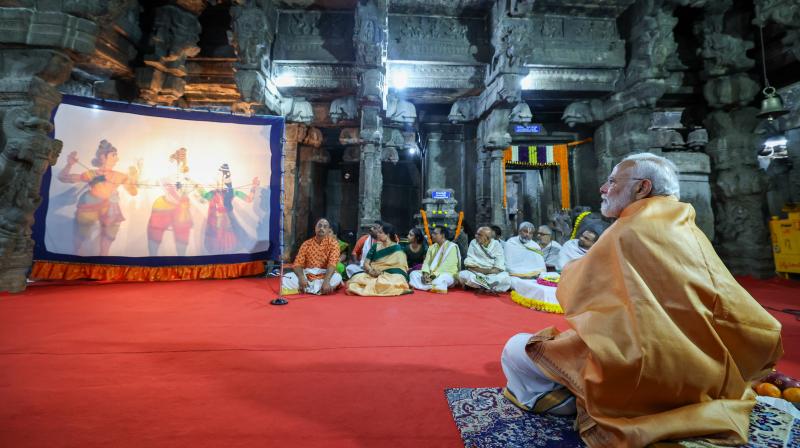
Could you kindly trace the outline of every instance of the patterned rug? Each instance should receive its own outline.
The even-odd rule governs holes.
[[[532,414],[521,411],[502,396],[501,389],[495,388],[457,389],[445,389],[445,394],[465,446],[469,448],[580,448],[585,447],[573,427],[574,418]],[[760,447],[781,448],[800,447],[800,419],[785,411],[759,400],[754,409],[751,419],[749,442],[745,447]],[[684,441],[681,446],[693,448],[708,448],[716,446],[704,442]]]

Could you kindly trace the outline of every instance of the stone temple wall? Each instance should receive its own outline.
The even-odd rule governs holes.
[[[717,1],[653,0],[613,0],[576,2],[405,0],[358,0],[333,10],[326,0],[174,0],[166,3],[129,0],[17,0],[0,2],[0,117],[3,121],[0,151],[0,290],[22,291],[32,255],[31,227],[43,172],[59,158],[61,143],[49,137],[51,112],[64,93],[183,108],[282,115],[286,118],[284,228],[288,247],[302,240],[324,203],[329,174],[353,166],[355,197],[346,199],[357,211],[353,226],[361,228],[388,212],[395,219],[418,208],[395,178],[419,179],[418,192],[441,186],[452,189],[471,227],[494,223],[510,234],[514,225],[501,203],[504,189],[502,151],[514,141],[513,128],[539,123],[552,130],[568,125],[569,134],[594,141],[573,151],[573,198],[577,206],[598,207],[597,190],[616,162],[633,152],[650,151],[663,154],[680,166],[684,199],[696,206],[698,223],[736,274],[770,275],[773,270],[766,220],[800,195],[797,74],[800,70],[800,13],[794,0]],[[767,69],[791,113],[770,122],[757,116],[762,81],[756,59],[758,25],[765,28]],[[548,187],[529,180],[521,209],[543,221]],[[765,139],[780,135],[787,138],[787,149],[764,170],[755,154]],[[408,165],[403,154],[424,149],[423,160]],[[330,149],[345,152],[332,166]],[[338,136],[330,145],[322,135]]]

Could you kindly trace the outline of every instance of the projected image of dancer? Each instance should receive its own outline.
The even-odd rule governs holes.
[[[66,183],[87,183],[88,190],[81,194],[78,200],[75,218],[74,247],[75,255],[80,254],[81,247],[91,236],[96,224],[100,226],[99,255],[104,256],[108,255],[110,247],[117,235],[121,221],[125,220],[119,205],[118,187],[122,185],[132,197],[138,194],[137,183],[141,167],[130,167],[127,175],[113,169],[119,160],[117,149],[106,140],[102,140],[99,144],[94,158],[91,163],[95,168],[89,168],[80,163],[76,151],[71,152],[68,156],[66,165],[57,176],[60,181]],[[76,163],[88,169],[81,174],[70,174],[71,169]]]
[[[190,211],[190,195],[198,185],[186,175],[189,171],[186,148],[181,148],[169,156],[169,161],[176,164],[176,175],[172,178],[165,178],[160,181],[165,193],[154,201],[147,227],[148,243],[148,251],[150,256],[157,256],[165,231],[171,228],[174,235],[176,255],[185,257],[193,223]]]
[[[234,199],[238,198],[252,204],[257,189],[260,184],[258,177],[253,178],[248,195],[234,188],[232,184],[230,168],[227,163],[223,163],[219,169],[219,175],[216,189],[208,192],[201,192],[201,196],[209,202],[208,216],[205,234],[205,247],[207,252],[211,254],[229,253],[240,248],[241,242],[246,236],[234,213]]]

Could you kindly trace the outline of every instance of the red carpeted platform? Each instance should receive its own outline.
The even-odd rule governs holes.
[[[87,446],[142,447],[184,446],[377,447],[456,447],[462,444],[442,392],[447,387],[498,387],[504,382],[498,359],[505,340],[518,331],[533,331],[549,325],[564,327],[561,316],[526,310],[504,297],[488,297],[457,291],[445,296],[421,293],[395,298],[368,298],[340,296],[296,298],[286,308],[266,304],[274,296],[275,280],[246,279],[229,281],[205,281],[144,284],[32,286],[22,295],[0,296],[0,446],[28,447]],[[775,308],[800,307],[800,282],[742,280],[762,303]],[[800,377],[800,324],[793,316],[775,313],[784,325],[786,355],[779,368]]]

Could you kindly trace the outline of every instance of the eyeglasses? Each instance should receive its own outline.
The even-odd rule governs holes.
[[[541,236],[549,236],[552,234],[548,233],[537,232],[536,235]]]
[[[625,182],[634,180],[636,181],[647,180],[644,178],[632,178],[621,180],[621,181],[616,179],[612,177],[608,177],[606,183],[611,187],[612,187],[620,183],[624,183]]]

